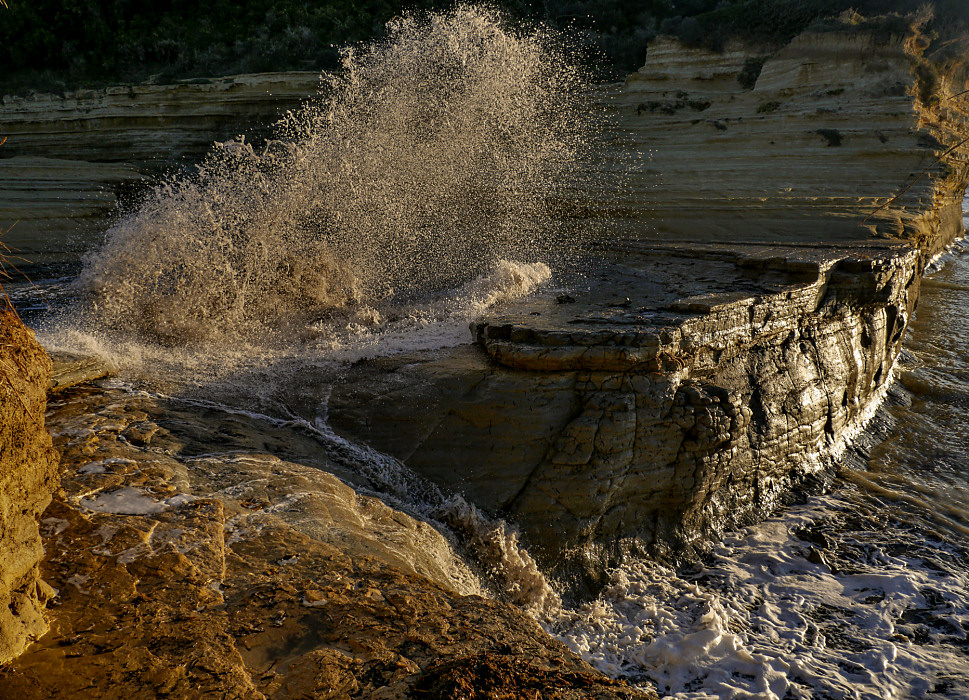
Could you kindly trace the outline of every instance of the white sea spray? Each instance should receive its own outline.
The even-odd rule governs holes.
[[[544,29],[527,32],[511,29],[495,11],[460,6],[443,14],[405,15],[389,23],[385,40],[344,49],[342,71],[325,76],[321,96],[277,124],[276,137],[258,150],[242,138],[217,145],[192,176],[172,178],[157,187],[138,209],[109,229],[104,246],[88,255],[76,286],[88,299],[89,327],[167,345],[234,343],[334,331],[336,325],[365,327],[388,315],[384,306],[419,305],[426,295],[465,293],[486,305],[499,299],[471,281],[508,267],[508,260],[552,261],[574,246],[574,230],[564,235],[549,211],[563,184],[574,185],[577,158],[584,148],[588,119],[581,108],[582,81]],[[536,271],[525,264],[523,274],[534,281]]]

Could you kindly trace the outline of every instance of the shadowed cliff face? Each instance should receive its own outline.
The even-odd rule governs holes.
[[[45,428],[44,417],[50,360],[29,331],[14,313],[0,303],[0,666],[18,654],[30,643],[49,629],[42,610],[54,592],[40,577],[39,565],[44,552],[36,519],[48,504],[54,489],[57,457]]]

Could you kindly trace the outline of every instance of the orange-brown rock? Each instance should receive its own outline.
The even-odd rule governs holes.
[[[347,698],[647,698],[656,696],[604,677],[543,631],[528,614],[510,605],[478,595],[462,595],[473,585],[458,568],[428,554],[448,546],[433,528],[352,489],[321,469],[289,460],[312,456],[312,441],[247,423],[247,418],[122,391],[76,386],[51,399],[50,425],[60,450],[63,486],[42,519],[47,548],[43,573],[59,591],[52,602],[52,630],[0,672],[0,697],[41,698]]]
[[[39,566],[43,551],[37,516],[47,507],[56,484],[57,457],[45,427],[46,394],[51,366],[48,356],[14,312],[0,302],[0,665],[19,655],[27,644],[43,635],[48,629],[43,607],[54,591],[41,579]]]

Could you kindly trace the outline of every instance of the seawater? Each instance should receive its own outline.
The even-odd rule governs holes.
[[[969,698],[969,497],[967,493],[969,414],[969,245],[959,243],[924,282],[922,298],[890,398],[865,435],[844,456],[833,488],[754,527],[729,534],[703,560],[676,570],[648,560],[627,561],[593,602],[566,606],[518,541],[512,524],[491,520],[461,499],[422,481],[395,459],[341,439],[328,428],[325,394],[311,410],[286,404],[273,389],[275,370],[307,374],[363,358],[467,343],[467,322],[491,306],[547,286],[581,249],[575,230],[563,231],[549,211],[564,179],[578,176],[586,135],[594,126],[582,112],[582,81],[549,48],[548,36],[509,31],[493,13],[461,7],[449,14],[398,20],[385,42],[345,53],[345,72],[329,78],[326,98],[283,120],[276,138],[258,151],[242,139],[218,146],[193,176],[164,182],[134,211],[122,216],[76,270],[9,288],[16,302],[35,321],[46,345],[106,354],[120,364],[127,389],[227,412],[243,411],[256,422],[314,436],[323,451],[356,477],[355,486],[434,524],[463,546],[486,591],[526,607],[550,631],[602,671],[677,698]],[[44,321],[42,304],[60,309]]]

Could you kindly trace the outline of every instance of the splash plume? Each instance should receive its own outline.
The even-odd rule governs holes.
[[[109,230],[104,247],[89,256],[78,284],[87,293],[94,318],[104,326],[172,343],[254,336],[309,322],[359,304],[418,297],[463,285],[502,259],[549,259],[564,247],[549,212],[549,201],[571,176],[583,145],[582,81],[545,30],[522,32],[508,28],[495,11],[460,6],[445,14],[408,15],[389,22],[385,40],[344,50],[341,72],[325,76],[321,97],[278,123],[276,137],[258,152],[242,139],[217,145],[193,175],[159,185],[140,208]]]

